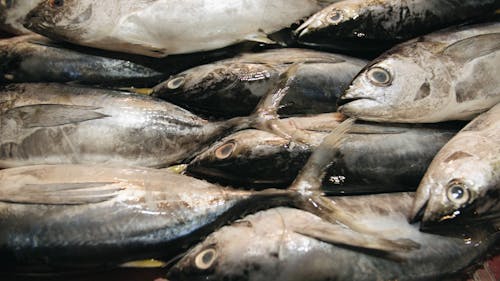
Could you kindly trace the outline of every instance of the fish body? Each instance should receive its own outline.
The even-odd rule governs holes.
[[[333,163],[327,171],[323,186],[330,193],[347,193],[384,192],[400,190],[414,190],[435,155],[459,129],[451,127],[424,127],[383,124],[355,124],[335,151]],[[283,187],[291,183],[312,152],[327,134],[328,128],[321,131],[310,131],[314,142],[309,144],[293,142],[270,133],[257,130],[244,130],[225,137],[194,158],[188,166],[188,173],[203,178],[231,185],[247,187],[272,186]],[[288,122],[299,124],[301,118],[288,118]],[[314,127],[315,119],[310,117],[308,126]]]
[[[298,233],[302,227],[323,224],[318,218],[309,213],[294,209],[278,208],[267,210],[246,217],[209,235],[203,242],[194,247],[172,268],[167,276],[171,281],[194,280],[285,280],[289,281],[300,280],[322,281],[331,280],[347,281],[374,280],[441,280],[459,273],[477,260],[482,258],[499,237],[491,236],[489,230],[479,227],[466,230],[461,229],[449,237],[420,232],[417,225],[408,224],[406,217],[410,210],[413,198],[412,194],[402,193],[378,195],[335,197],[331,200],[341,208],[348,210],[356,219],[378,233],[395,238],[405,239],[409,238],[419,243],[421,248],[399,255],[399,259],[391,259],[354,248],[346,248],[328,244]],[[339,226],[338,236],[347,235],[348,230]]]
[[[339,112],[365,120],[380,122],[431,123],[452,120],[470,120],[500,102],[500,74],[498,66],[500,62],[500,22],[471,26],[465,26],[441,31],[398,45],[370,63],[353,81],[350,87],[339,100]]]
[[[270,42],[266,35],[289,26],[295,22],[314,13],[333,1],[303,0],[282,0],[270,2],[264,0],[252,1],[240,0],[229,3],[212,0],[192,0],[180,2],[173,0],[109,1],[87,0],[68,0],[56,3],[49,1],[39,4],[26,18],[25,27],[50,38],[62,39],[77,44],[110,50],[160,57],[172,54],[187,53],[216,49],[247,40]]]
[[[357,46],[373,43],[378,44],[382,43],[388,44],[405,41],[452,25],[462,23],[466,20],[484,15],[492,14],[499,1],[492,0],[468,0],[464,1],[436,0],[348,0],[332,4],[314,15],[296,30],[300,41],[331,45],[340,45],[349,42],[358,42]]]
[[[153,89],[153,96],[159,97],[173,103],[187,108],[196,113],[226,116],[236,116],[249,115],[254,109],[261,98],[277,84],[281,75],[293,64],[301,64],[297,72],[285,98],[282,102],[281,114],[308,114],[337,111],[336,100],[345,90],[353,78],[367,62],[363,60],[341,55],[300,49],[287,48],[264,51],[259,53],[246,53],[236,57],[192,68],[173,76]]]
[[[233,190],[188,177],[160,170],[133,167],[125,168],[95,165],[91,166],[75,165],[42,165],[1,170],[0,178],[0,249],[3,270],[14,264],[9,270],[21,270],[30,266],[69,269],[76,267],[96,267],[115,266],[125,261],[166,256],[175,256],[181,250],[180,239],[213,222],[221,215],[236,204],[250,198],[252,193],[248,191]]]
[[[234,125],[226,123],[211,123],[194,115],[187,111],[169,103],[146,96],[116,91],[58,84],[11,84],[2,88],[0,96],[0,166],[4,168],[40,164],[93,164],[100,163],[136,166],[163,167],[190,157],[220,134]]]
[[[37,6],[43,0],[7,0],[3,1],[0,1],[0,30],[2,30],[14,34],[24,34],[31,33],[29,30],[23,27],[24,18],[29,12],[31,10]]]
[[[139,87],[156,83],[166,76],[162,73],[143,64],[110,56],[89,54],[57,44],[43,37],[36,35],[28,35],[0,40],[0,78],[0,82],[77,82],[83,84],[122,86],[132,86]]]
[[[477,117],[466,126],[441,149],[432,162],[419,185],[413,209],[412,218],[416,220],[422,219],[424,223],[434,223],[459,217],[470,216],[471,212],[475,218],[482,218],[498,224],[500,211],[500,106],[499,104]]]

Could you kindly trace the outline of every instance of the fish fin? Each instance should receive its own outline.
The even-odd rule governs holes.
[[[123,185],[118,185],[113,182],[85,182],[83,183],[63,183],[41,184],[26,184],[16,187],[14,191],[13,188],[0,191],[0,201],[12,203],[29,204],[60,205],[77,205],[104,202],[112,199],[118,195],[120,191],[124,189]]]
[[[244,38],[248,41],[251,41],[259,43],[270,44],[277,44],[274,40],[270,39],[264,32],[258,32],[260,33],[253,34],[246,37]]]
[[[30,105],[18,107],[8,110],[4,115],[12,117],[22,120],[23,125],[25,128],[46,127],[60,126],[69,124],[73,124],[108,117],[108,115],[96,112],[101,107],[89,106],[66,105],[50,104],[41,104],[37,105]]]
[[[385,253],[390,255],[394,254],[407,252],[418,249],[421,245],[410,239],[400,239],[392,240],[377,236],[378,235],[359,233],[338,225],[323,222],[318,224],[298,227],[293,231],[295,232],[328,243],[340,246],[349,247],[370,251],[375,251]]]
[[[464,63],[500,50],[500,33],[493,33],[491,34],[487,34],[479,35],[455,42],[455,43],[447,47],[442,53],[453,58],[454,60],[458,60]]]
[[[125,262],[118,267],[127,268],[163,268],[167,266],[167,263],[163,261],[154,259],[147,259],[145,260],[141,260]]]
[[[121,87],[123,88],[118,88],[118,90],[130,92],[142,95],[152,95],[154,91],[153,92],[153,88],[144,88],[126,87]]]
[[[372,125],[358,124],[354,124],[349,130],[350,135],[351,134],[400,134],[408,131],[408,129],[402,127],[400,128],[396,127],[380,126]]]
[[[188,167],[188,164],[180,164],[172,166],[163,169],[161,170],[165,170],[176,174],[184,174],[186,171]]]

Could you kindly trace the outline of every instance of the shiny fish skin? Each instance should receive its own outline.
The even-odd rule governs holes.
[[[173,76],[153,89],[153,96],[159,97],[173,103],[184,107],[196,113],[225,117],[243,116],[251,113],[261,98],[278,83],[278,78],[294,63],[301,64],[294,82],[288,90],[287,97],[282,101],[283,108],[279,111],[281,115],[306,114],[337,111],[336,100],[346,89],[355,75],[366,65],[367,61],[346,56],[302,49],[287,48],[266,51],[258,53],[246,53],[233,58],[195,67]]]
[[[63,266],[67,268],[93,266],[115,266],[121,262],[129,260],[175,255],[182,249],[181,238],[215,221],[219,216],[238,203],[251,197],[252,192],[233,190],[184,176],[160,170],[141,168],[115,168],[107,166],[59,165],[43,165],[0,170],[0,255],[2,270],[13,270],[31,266]]]
[[[466,0],[462,1],[446,0],[348,0],[333,4],[314,15],[297,29],[301,41],[322,43],[341,44],[345,40],[358,41],[359,46],[367,41],[382,42],[401,42],[458,23],[463,23],[465,20],[493,13],[495,6],[499,5],[497,0]]]
[[[37,6],[43,0],[2,0],[0,3],[0,30],[7,31],[7,32],[20,35],[21,34],[32,33],[23,26],[24,19],[28,12]]]
[[[232,121],[222,123],[210,122],[200,118],[183,109],[163,101],[144,96],[115,91],[57,84],[10,84],[0,91],[0,161],[0,168],[39,164],[68,164],[73,163],[86,164],[103,163],[135,166],[162,167],[190,157],[208,143],[235,125]]]
[[[339,100],[339,111],[349,116],[353,116],[360,119],[381,122],[430,123],[452,120],[470,120],[500,102],[500,71],[498,67],[500,60],[500,23],[494,23],[460,27],[441,31],[398,45],[373,61],[356,77],[347,91]]]
[[[395,125],[357,124],[351,129],[359,133],[348,133],[344,140],[339,146],[332,165],[328,171],[323,185],[329,193],[340,194],[351,194],[371,192],[384,192],[415,189],[436,153],[460,128],[401,126]],[[266,187],[270,186],[283,187],[291,183],[312,152],[326,135],[326,132],[312,132],[313,138],[318,141],[310,145],[296,143],[266,132],[255,130],[244,130],[225,137],[195,157],[188,167],[188,173],[198,177],[235,186],[248,187]],[[290,118],[290,122],[297,122],[301,118]],[[315,122],[310,120],[311,125]]]
[[[404,194],[338,197],[333,199],[339,206],[352,212],[358,220],[380,233],[395,238],[410,238],[421,243],[421,248],[401,255],[402,260],[393,260],[368,254],[358,249],[337,247],[293,232],[307,225],[322,223],[317,217],[299,210],[282,208],[272,209],[248,216],[211,234],[201,243],[191,249],[170,271],[166,278],[171,281],[230,280],[251,281],[277,280],[296,281],[302,280],[319,281],[333,280],[342,281],[360,281],[399,280],[403,281],[444,280],[446,276],[454,275],[480,258],[496,241],[485,228],[477,227],[469,230],[461,229],[455,233],[457,238],[428,234],[419,231],[417,225],[407,224],[406,217],[411,207],[413,196]],[[465,242],[461,234],[470,238],[470,243]],[[213,258],[203,254],[209,252],[214,253]]]
[[[176,0],[111,0],[107,1],[93,0],[66,0],[59,6],[49,1],[43,2],[30,12],[26,19],[25,27],[51,38],[61,39],[82,45],[155,57],[162,57],[167,55],[216,49],[247,40],[268,41],[266,35],[289,26],[295,22],[314,13],[336,0],[279,0],[270,2],[266,0],[249,1],[243,0],[232,1],[230,5],[226,2],[214,0],[189,0],[180,2]]]
[[[73,81],[83,84],[98,84],[112,86],[130,86],[141,87],[156,83],[167,75],[139,63],[109,56],[92,55],[57,44],[38,35],[28,35],[7,39],[0,41],[0,82],[69,82]]]
[[[500,222],[500,103],[493,108],[477,117],[446,144],[436,156],[429,167],[418,188],[412,214],[414,220],[422,219],[424,223],[434,223],[459,217],[469,216],[473,213],[473,218],[486,219],[496,223]]]

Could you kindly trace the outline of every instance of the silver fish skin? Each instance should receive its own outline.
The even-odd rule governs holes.
[[[228,129],[234,127],[239,122],[208,122],[175,105],[146,96],[116,91],[58,84],[11,84],[2,88],[0,94],[0,168],[42,164],[93,164],[100,163],[135,166],[163,167],[190,157]]]
[[[39,35],[25,35],[0,41],[0,82],[77,82],[83,84],[98,84],[110,86],[130,86],[141,87],[162,80],[166,75],[145,65],[131,61],[112,57],[112,54],[100,56],[86,53],[59,45]]]
[[[109,1],[89,0],[67,0],[63,1],[44,1],[28,14],[25,23],[26,28],[51,38],[61,39],[77,44],[104,49],[157,57],[161,57],[172,54],[188,53],[216,49],[247,40],[271,43],[267,35],[291,25],[295,22],[310,15],[337,0],[280,0],[271,2],[264,0],[249,1],[239,0],[230,3],[213,0],[191,0],[179,2],[175,0],[113,0]]]
[[[380,124],[355,124],[336,150],[333,163],[327,171],[323,186],[329,194],[348,194],[415,190],[436,153],[457,133],[460,127],[441,127]],[[328,128],[313,128],[315,121],[313,116],[308,119],[310,129],[323,131],[309,131],[314,142],[307,144],[294,142],[267,132],[256,130],[244,130],[229,135],[214,143],[190,162],[187,170],[190,175],[225,184],[247,188],[254,188],[271,186],[284,187],[291,183],[312,152],[328,133]],[[300,124],[302,118],[288,118],[287,123]]]
[[[69,269],[73,267],[114,266],[126,261],[178,254],[182,249],[179,238],[185,237],[211,223],[237,203],[249,199],[253,192],[230,189],[185,176],[154,169],[132,167],[128,168],[97,165],[90,166],[80,165],[40,165],[0,170],[0,250],[3,270],[13,264],[20,270],[34,266],[58,267]]]
[[[331,40],[333,43],[347,39],[362,41],[366,40],[387,41],[392,42],[403,41],[462,22],[472,18],[494,13],[495,7],[499,5],[497,0],[467,0],[463,1],[445,0],[413,0],[409,1],[393,0],[345,0],[328,6],[310,18],[296,30],[301,40],[314,42],[314,39],[323,37],[323,41]]]
[[[339,111],[347,115],[366,120],[380,122],[431,123],[452,120],[470,120],[500,102],[500,71],[497,66],[500,62],[500,22],[454,28],[438,32],[398,45],[370,63],[354,80],[349,88],[339,100]]]
[[[282,102],[283,108],[279,111],[281,115],[304,114],[313,114],[325,112],[333,112],[337,110],[336,102],[338,97],[345,91],[356,74],[366,65],[367,61],[346,56],[302,49],[287,48],[266,51],[258,53],[245,53],[233,58],[195,67],[175,75],[153,88],[153,95],[186,108],[196,113],[226,117],[243,116],[251,113],[261,98],[278,83],[278,78],[293,64],[301,64],[296,74],[295,81],[291,84],[286,97]]]
[[[19,35],[24,34],[33,33],[27,29],[23,27],[24,19],[28,13],[40,3],[44,0],[2,0],[0,3],[0,30]]]
[[[417,225],[409,225],[405,218],[410,210],[413,198],[411,194],[401,193],[379,195],[338,197],[331,199],[342,208],[348,210],[354,217],[378,233],[396,238],[410,238],[420,243],[421,248],[401,255],[399,260],[389,259],[364,252],[358,249],[338,247],[297,233],[302,227],[323,224],[316,216],[300,210],[284,208],[277,208],[264,211],[246,217],[209,235],[204,241],[191,249],[170,271],[167,277],[169,281],[228,280],[255,281],[274,280],[293,281],[297,280],[324,281],[328,280],[353,281],[399,280],[405,281],[428,280],[444,280],[444,277],[458,273],[483,256],[498,238],[489,236],[489,231],[480,227],[461,232],[465,236],[456,238],[420,232]],[[339,231],[338,236],[342,236],[346,229],[338,226]]]
[[[472,213],[474,218],[490,220],[494,224],[500,222],[500,103],[488,111],[475,118],[443,147],[436,156],[429,167],[418,188],[411,217],[414,221],[422,219],[423,223],[434,223],[461,217],[468,216]]]

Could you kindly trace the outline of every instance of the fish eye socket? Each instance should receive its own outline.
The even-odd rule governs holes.
[[[64,0],[49,0],[49,2],[50,6],[54,8],[61,7],[64,5]]]
[[[388,86],[390,85],[392,81],[392,77],[389,71],[388,71],[383,68],[379,67],[375,67],[370,69],[367,73],[367,75],[371,83],[378,86]]]
[[[327,19],[329,22],[334,24],[338,23],[343,19],[343,15],[342,11],[338,10],[334,10],[328,15]]]
[[[185,77],[181,76],[170,79],[170,81],[168,81],[167,86],[169,89],[173,90],[177,89],[183,85],[185,81]]]
[[[454,180],[449,183],[447,191],[447,196],[449,200],[455,203],[460,205],[464,204],[468,202],[470,198],[470,194],[467,188],[462,182],[455,180]]]
[[[234,151],[236,147],[236,144],[232,141],[231,141],[222,145],[216,149],[215,154],[216,158],[222,160],[227,158],[231,156],[231,155]]]
[[[195,260],[194,262],[196,267],[201,270],[205,270],[210,268],[214,263],[217,257],[217,253],[215,249],[211,248],[209,248],[202,251],[196,255]]]

